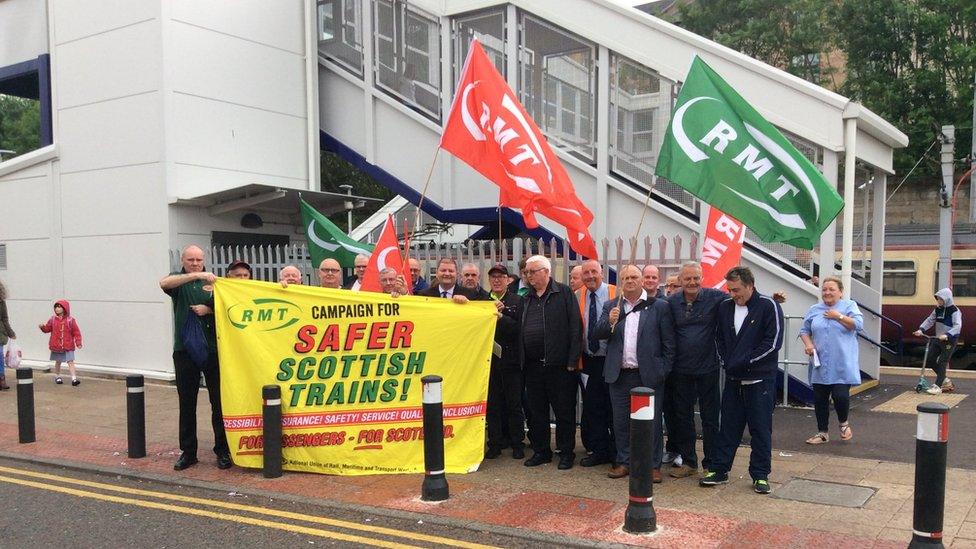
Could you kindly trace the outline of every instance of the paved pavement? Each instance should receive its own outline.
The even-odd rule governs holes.
[[[263,479],[260,471],[235,467],[226,471],[216,469],[213,455],[201,451],[201,464],[178,474],[171,469],[177,454],[177,404],[175,387],[156,383],[146,387],[148,458],[129,460],[126,455],[124,382],[107,379],[84,379],[81,387],[54,384],[49,374],[35,373],[37,443],[17,444],[15,391],[0,392],[0,456],[54,463],[160,481],[317,502],[326,514],[330,508],[384,509],[391,514],[422,513],[425,521],[446,525],[464,525],[528,536],[546,544],[616,544],[659,547],[731,547],[735,546],[798,547],[830,546],[904,547],[911,538],[913,464],[858,449],[873,437],[891,436],[898,444],[913,446],[914,420],[898,419],[908,434],[889,432],[889,425],[858,407],[851,416],[856,438],[848,443],[835,442],[815,449],[795,444],[809,436],[812,416],[789,431],[784,416],[806,411],[778,410],[776,444],[773,454],[772,497],[753,494],[747,472],[748,448],[740,449],[729,485],[700,489],[695,478],[670,479],[654,488],[659,531],[651,536],[631,536],[620,529],[627,500],[627,480],[609,480],[603,467],[558,471],[553,464],[529,469],[506,453],[501,458],[485,461],[477,473],[449,476],[451,499],[432,505],[418,500],[422,475],[398,475],[351,477],[289,473],[278,479]],[[948,472],[944,533],[946,547],[976,547],[976,471],[971,458]],[[777,498],[778,491],[793,479],[807,479],[872,488],[874,492],[863,506],[855,508]],[[200,449],[211,446],[206,398],[200,397]],[[954,411],[952,427],[973,422],[972,408],[962,409],[968,397]],[[904,387],[900,380],[882,386]],[[889,391],[900,395],[906,391],[896,388]]]

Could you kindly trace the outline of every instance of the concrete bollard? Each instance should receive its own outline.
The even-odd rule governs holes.
[[[17,385],[17,395],[18,417],[19,439],[19,443],[31,443],[36,441],[35,428],[33,372],[30,368],[22,367],[16,369]]]
[[[425,501],[442,501],[449,498],[449,489],[445,474],[443,409],[442,394],[442,377],[434,375],[429,375],[422,378],[423,425],[425,476],[423,481],[421,499]]]
[[[128,458],[141,458],[146,457],[145,407],[145,398],[144,375],[127,375],[126,380],[127,406],[127,424]]]
[[[281,391],[279,385],[265,385],[262,390],[263,408],[263,478],[277,478],[282,476],[282,426]]]
[[[925,402],[917,406],[918,416],[917,423],[913,520],[913,536],[908,548],[942,548],[945,493],[947,460],[947,447],[949,423],[949,407],[943,404],[934,402]]]
[[[655,431],[654,423],[661,420],[654,413],[655,395],[653,390],[645,387],[637,387],[631,390],[630,455],[629,502],[625,513],[624,532],[639,534],[650,533],[656,531],[656,515],[653,505],[653,485],[652,480]]]

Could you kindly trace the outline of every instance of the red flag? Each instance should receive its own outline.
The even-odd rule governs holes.
[[[702,252],[702,287],[725,289],[725,276],[730,269],[738,265],[740,261],[746,227],[740,222],[713,206],[710,210]]]
[[[521,209],[526,226],[531,229],[539,226],[534,214],[541,214],[566,227],[570,244],[575,251],[589,258],[597,258],[596,246],[588,231],[594,217],[577,196],[570,178],[538,128],[477,41],[473,39],[440,145],[501,188],[500,205]]]
[[[382,288],[379,279],[379,272],[388,267],[395,269],[399,273],[403,271],[403,262],[400,254],[400,250],[392,215],[389,215],[387,222],[379,238],[369,261],[360,287],[361,291],[381,292]]]

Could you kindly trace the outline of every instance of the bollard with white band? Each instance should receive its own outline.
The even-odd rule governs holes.
[[[281,391],[279,385],[265,385],[262,390],[263,408],[263,478],[277,478],[282,476],[282,424]]]
[[[443,406],[442,395],[442,377],[434,375],[429,375],[422,378],[423,426],[424,448],[425,476],[423,481],[421,499],[425,501],[442,501],[449,498],[449,489],[445,474]]]
[[[144,375],[128,375],[126,377],[128,458],[141,458],[146,457],[145,407],[145,396]]]
[[[656,515],[653,505],[653,493],[652,474],[654,466],[653,461],[653,452],[655,441],[654,421],[661,421],[655,417],[655,395],[653,390],[645,387],[636,387],[631,390],[630,455],[629,502],[625,513],[624,532],[638,534],[656,532]]]
[[[949,420],[949,407],[943,404],[934,402],[925,402],[917,406],[918,416],[917,423],[913,522],[913,536],[908,548],[943,548],[943,530]]]
[[[34,387],[33,372],[30,368],[24,367],[16,369],[17,385],[17,396],[19,439],[19,443],[30,443],[35,442]]]

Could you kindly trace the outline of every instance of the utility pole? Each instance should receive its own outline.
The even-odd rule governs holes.
[[[954,126],[949,125],[941,127],[941,154],[942,182],[940,190],[940,204],[939,259],[938,285],[939,289],[951,286],[952,217],[952,203],[954,168]]]

